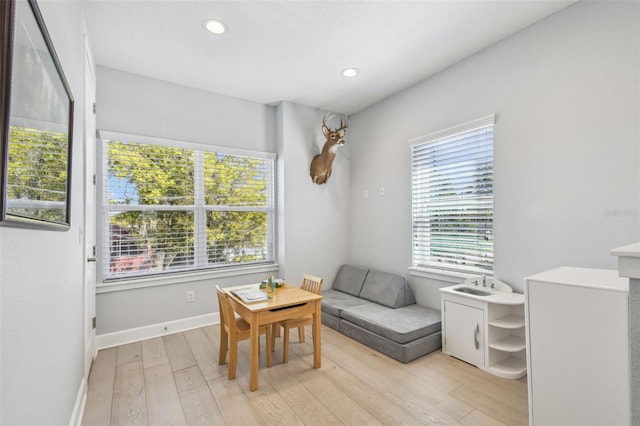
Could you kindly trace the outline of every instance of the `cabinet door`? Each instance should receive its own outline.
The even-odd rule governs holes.
[[[483,311],[484,310],[448,301],[444,301],[445,319],[445,352],[467,362],[482,368],[484,367],[484,350]]]

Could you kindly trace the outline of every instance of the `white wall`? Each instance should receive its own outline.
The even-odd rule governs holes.
[[[495,275],[522,293],[524,277],[558,265],[566,265],[615,269],[616,261],[609,253],[610,249],[637,241],[640,235],[640,165],[639,6],[637,2],[580,2],[414,86],[352,117],[352,192],[354,196],[350,221],[351,261],[405,274],[411,263],[410,139],[494,113],[496,117],[494,150],[495,184]],[[420,303],[439,308],[438,288],[443,282],[411,276],[410,281]],[[385,186],[385,197],[375,195],[380,185]],[[363,189],[369,189],[370,199],[362,199]]]
[[[82,272],[84,263],[80,228],[83,223],[83,201],[82,162],[84,91],[83,85],[84,20],[79,2],[38,2],[75,100],[71,201],[71,229],[65,232],[7,228],[0,228],[0,293],[1,361],[0,386],[1,390],[0,425],[38,425],[67,424],[72,420],[75,402],[81,394],[84,364],[83,309],[84,305]]]
[[[276,151],[275,130],[275,108],[268,106],[128,73],[98,66],[97,71],[97,128],[139,135],[149,136],[259,151],[272,152]]]
[[[278,108],[279,225],[279,252],[282,276],[292,283],[300,284],[305,273],[324,278],[323,288],[329,288],[340,265],[349,262],[349,240],[348,223],[350,199],[350,165],[349,150],[350,130],[346,132],[346,143],[339,149],[333,164],[331,176],[325,185],[317,185],[312,182],[309,173],[310,163],[314,155],[320,152],[325,141],[321,130],[322,118],[326,112],[290,103],[285,101]]]

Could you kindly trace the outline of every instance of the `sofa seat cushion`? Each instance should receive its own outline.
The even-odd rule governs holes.
[[[345,335],[378,351],[400,362],[407,363],[441,348],[442,338],[440,331],[404,344],[398,343],[364,329],[348,321],[340,320],[340,332]]]
[[[392,308],[398,308],[415,303],[415,299],[408,284],[407,279],[404,275],[381,271],[374,269],[370,269],[367,275],[359,295],[362,298]]]
[[[336,276],[332,285],[332,288],[354,296],[359,296],[364,282],[370,269],[344,264],[340,268]]]
[[[441,312],[421,305],[414,304],[395,309],[390,308],[371,302],[343,309],[340,317],[376,334],[398,343],[403,344],[441,331]]]
[[[321,303],[322,311],[339,318],[344,309],[364,304],[368,304],[370,302],[340,291],[329,289],[321,292],[323,298]]]

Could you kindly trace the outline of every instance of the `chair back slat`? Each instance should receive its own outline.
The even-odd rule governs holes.
[[[218,296],[221,325],[231,333],[231,332],[235,333],[235,325],[236,325],[234,312],[229,299],[229,295],[223,290],[218,286],[216,286]]]
[[[317,294],[320,294],[323,282],[323,279],[312,275],[304,274],[303,276],[303,280],[301,285],[301,289]]]

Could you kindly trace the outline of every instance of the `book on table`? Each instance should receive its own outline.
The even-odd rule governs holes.
[[[245,288],[233,290],[230,292],[242,300],[247,303],[257,302],[267,300],[269,298],[267,294],[258,288],[253,287],[251,288]]]

